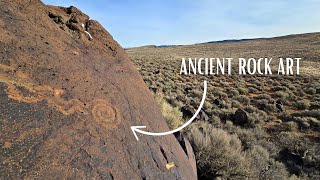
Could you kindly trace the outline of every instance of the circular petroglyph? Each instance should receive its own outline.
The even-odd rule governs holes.
[[[100,125],[108,129],[117,127],[120,123],[119,113],[118,110],[109,103],[103,100],[94,100],[92,103],[92,113],[93,117],[98,123]]]

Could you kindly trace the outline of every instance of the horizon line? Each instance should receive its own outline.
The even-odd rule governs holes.
[[[141,48],[142,47],[154,46],[159,48],[163,47],[178,46],[187,46],[205,44],[224,43],[233,43],[246,41],[263,40],[267,40],[277,38],[287,37],[292,36],[296,36],[303,35],[320,33],[320,31],[315,31],[311,32],[299,33],[286,34],[275,36],[256,37],[237,38],[224,39],[208,41],[204,42],[200,42],[188,44],[148,44],[139,46],[127,47],[122,47],[125,49]]]

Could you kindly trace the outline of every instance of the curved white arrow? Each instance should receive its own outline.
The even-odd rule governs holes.
[[[138,135],[137,137],[137,132],[143,134],[153,136],[160,136],[172,134],[181,130],[190,124],[197,116],[201,110],[203,105],[205,101],[207,90],[207,81],[204,81],[204,91],[202,99],[200,105],[195,113],[190,120],[189,120],[184,124],[180,127],[176,129],[170,131],[164,132],[154,133],[156,132],[147,132],[140,129],[142,128],[146,128],[146,126],[131,126],[131,129],[136,139],[139,140]]]

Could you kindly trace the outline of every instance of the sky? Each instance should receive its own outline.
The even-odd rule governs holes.
[[[112,34],[113,38],[117,41],[124,47],[132,47],[148,45],[169,45],[190,44],[230,39],[237,39],[267,37],[314,32],[320,32],[320,0],[134,0],[96,0],[92,1],[84,0],[42,0],[46,4],[64,6],[75,6],[88,15],[92,19],[97,20]]]

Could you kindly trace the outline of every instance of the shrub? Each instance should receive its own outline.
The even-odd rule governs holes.
[[[249,113],[252,113],[257,111],[257,108],[251,105],[244,108],[246,109],[243,109]]]
[[[273,100],[272,99],[272,97],[270,95],[266,94],[261,94],[257,96],[256,99],[265,99],[269,101]]]
[[[246,96],[242,95],[241,95],[234,98],[242,104],[246,106],[250,104],[250,98]]]
[[[239,93],[243,95],[250,93],[249,92],[249,90],[247,88],[239,87],[238,90]]]
[[[308,120],[311,125],[311,126],[316,127],[320,127],[320,121],[315,118],[311,117],[307,117]]]
[[[265,111],[259,110],[257,110],[257,111],[250,114],[249,117],[250,125],[253,126],[256,124],[266,122],[270,119],[268,118],[272,118],[272,116],[268,116],[268,115]]]
[[[258,109],[263,110],[265,110],[268,104],[269,104],[268,100],[264,99],[257,99],[259,100],[254,100],[254,103]]]
[[[305,110],[301,112],[294,113],[293,115],[295,116],[299,116],[303,117],[306,116],[313,117],[319,119],[320,119],[320,109],[316,109],[314,110]]]
[[[312,95],[316,94],[316,92],[317,92],[315,88],[309,87],[311,88],[308,88],[305,92]]]
[[[232,96],[238,96],[240,94],[237,90],[233,89],[232,89],[229,91],[227,92]]]
[[[198,124],[193,124],[187,134],[187,137],[190,141],[194,149],[197,162],[199,179],[212,179],[216,178],[229,179],[288,179],[288,174],[284,165],[270,157],[268,151],[260,146],[253,146],[245,151],[239,138],[234,134],[232,135],[223,130],[215,128],[207,123],[200,123]]]
[[[266,110],[272,112],[276,112],[277,110],[276,105],[274,104],[267,104],[266,107],[265,111]]]
[[[234,108],[241,108],[241,103],[236,100],[234,100],[231,102],[231,106]]]
[[[248,90],[249,93],[258,93],[259,91],[259,90],[253,87],[249,87]]]
[[[209,121],[210,123],[211,124],[215,127],[220,127],[221,126],[221,122],[219,117],[218,116],[212,115]]]
[[[202,98],[203,94],[203,92],[198,90],[192,90],[192,97],[195,97]]]
[[[254,179],[283,179],[283,180],[288,179],[288,173],[284,164],[280,163],[269,157],[269,154],[267,150],[260,146],[254,146],[247,151],[246,152],[246,156],[250,164],[250,170],[251,170],[254,177]]]
[[[245,148],[254,147],[252,146],[259,145],[261,140],[262,142],[268,135],[262,127],[258,126],[256,126],[258,127],[245,129],[238,127],[237,126],[234,130],[233,128],[233,132],[237,134],[242,143],[242,146]]]
[[[306,166],[302,166],[298,164],[296,164],[300,162],[289,160],[291,159],[286,159],[286,156],[282,157],[280,155],[279,159],[280,161],[284,162],[287,166],[288,171],[292,173],[298,174],[301,179],[312,179],[320,174],[319,163],[320,165],[320,158],[319,153],[320,149],[318,145],[308,138],[301,136],[295,136],[291,134],[293,133],[281,132],[283,133],[279,133],[277,137],[282,148],[287,150],[287,154],[295,154],[296,159],[297,158],[301,158],[301,159]]]
[[[219,91],[215,91],[214,94],[216,97],[219,97],[224,99],[228,97],[228,95],[227,94],[223,92],[218,90]]]
[[[275,91],[275,96],[282,99],[283,100],[287,100],[290,96],[287,92],[281,91],[277,91],[276,93]]]
[[[206,101],[205,101],[204,105],[204,109],[208,111],[212,109],[213,107],[214,106],[210,103]]]
[[[274,91],[288,91],[288,88],[284,86],[276,86],[271,89]]]
[[[248,176],[247,172],[248,164],[245,160],[240,140],[238,139],[236,135],[231,135],[224,131],[213,127],[206,123],[204,123],[200,125],[202,130],[201,132],[197,126],[198,125],[193,125],[187,135],[194,149],[198,167],[199,173],[199,178],[209,179],[213,179],[216,177],[221,177],[225,179],[234,178],[243,178]]]
[[[284,125],[287,131],[294,131],[298,129],[299,127],[297,123],[292,121],[284,123]]]
[[[310,101],[306,99],[302,99],[304,100],[297,101],[295,104],[296,107],[301,110],[308,109],[311,105],[310,106]]]
[[[224,126],[225,129],[231,130],[233,127],[233,122],[228,120],[227,120]]]

